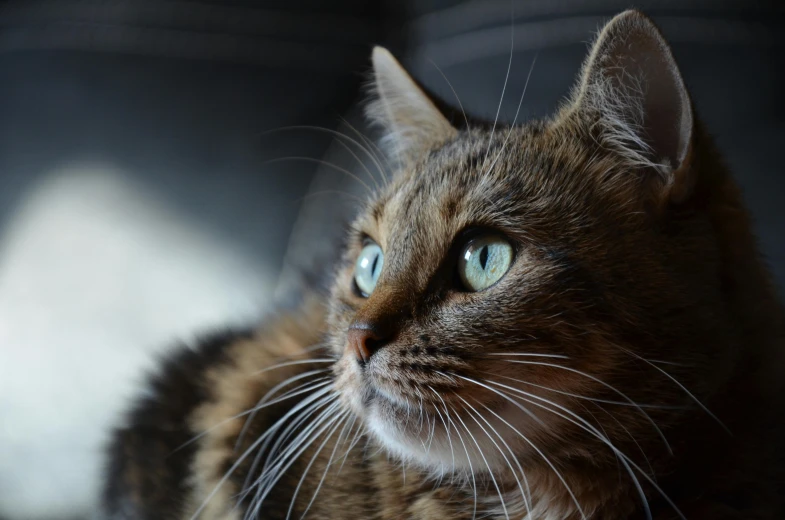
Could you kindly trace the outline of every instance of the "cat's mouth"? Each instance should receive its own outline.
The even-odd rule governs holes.
[[[391,358],[383,351],[378,353],[365,364],[358,364],[355,359],[347,356],[341,360],[339,372],[339,384],[343,401],[361,419],[370,435],[392,456],[415,463],[429,471],[441,472],[471,471],[473,467],[506,467],[500,451],[495,448],[494,442],[499,443],[498,435],[502,435],[506,441],[515,441],[513,432],[504,421],[526,433],[532,421],[526,417],[518,417],[518,411],[493,392],[482,392],[482,388],[463,384],[459,373],[443,365],[431,363],[428,370],[420,370],[413,374],[401,368],[400,360]],[[521,442],[510,442],[520,448]]]
[[[404,397],[388,389],[381,385],[370,383],[364,399],[364,404],[367,408],[377,403],[381,402],[390,407],[399,410],[406,410],[411,408],[412,404]]]
[[[440,474],[471,470],[483,464],[502,467],[504,460],[488,441],[479,423],[463,412],[453,409],[445,414],[436,403],[411,402],[381,386],[368,385],[363,406],[365,423],[372,435],[387,451],[403,460],[417,463],[427,470]]]

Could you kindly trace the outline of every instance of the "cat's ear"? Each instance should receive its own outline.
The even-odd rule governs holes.
[[[382,140],[392,159],[402,165],[416,159],[427,151],[440,145],[454,137],[458,133],[429,97],[417,84],[388,50],[381,47],[375,47],[372,54],[373,72],[372,88],[373,98],[366,107],[366,114],[373,122],[381,126],[385,133]]]
[[[667,199],[677,203],[687,198],[694,182],[690,166],[691,161],[694,126],[693,109],[688,93],[671,51],[659,30],[650,19],[638,11],[630,10],[615,16],[601,31],[584,66],[582,76],[573,101],[573,109],[587,113],[590,119],[599,124],[601,139],[636,163],[657,170],[664,181]]]

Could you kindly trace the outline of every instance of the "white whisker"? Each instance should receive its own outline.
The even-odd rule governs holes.
[[[631,356],[642,361],[655,369],[674,383],[706,413],[722,427],[729,435],[733,435],[729,428],[714,414],[691,392],[681,383],[667,372],[663,369],[652,362],[625,348],[618,345],[613,345]]]
[[[285,157],[282,157],[265,161],[266,164],[272,164],[285,161],[299,161],[317,164],[331,168],[339,172],[343,173],[363,186],[369,195],[373,194],[374,190],[358,176],[349,170],[331,162],[315,158],[303,156],[289,156]]]
[[[491,436],[479,422],[474,418],[475,421],[500,453],[515,479],[528,514],[531,510],[531,506],[528,499],[528,494],[524,490],[520,480],[506,455],[499,445],[495,442]],[[457,396],[469,409],[487,425],[490,430],[492,430],[506,448],[515,462],[522,476],[526,479],[525,473],[513,451],[498,432],[487,420],[484,416],[477,411],[477,409],[470,404],[461,396]],[[528,481],[527,483],[527,491],[528,489]]]
[[[290,518],[295,505],[297,496],[306,477],[318,456],[332,436],[342,424],[350,412],[345,411],[332,420],[332,422],[337,421],[315,452],[304,470],[302,475],[292,495],[289,509],[287,513],[286,520]],[[307,508],[301,516],[301,518],[304,518],[307,512]],[[309,503],[308,508],[312,504],[315,494]],[[329,464],[327,464],[327,469],[325,470],[325,474],[329,468]]]
[[[551,363],[536,361],[508,360],[508,362],[515,363],[556,368],[580,375],[593,381],[614,392],[638,410],[647,420],[655,430],[663,441],[666,447],[671,454],[673,453],[672,449],[663,432],[647,412],[633,400],[625,394],[613,386],[590,374],[573,368]]]
[[[482,406],[495,416],[516,433],[533,449],[535,450],[551,469],[564,486],[573,501],[583,520],[588,520],[575,495],[561,473],[545,454],[527,437],[498,414],[485,405]],[[478,381],[455,374],[458,377],[467,381],[475,384],[495,393],[510,402],[531,417],[533,413],[515,401],[508,395],[500,391],[496,390],[485,384]]]
[[[502,495],[501,490],[493,474],[493,471],[490,466],[480,445],[460,416],[460,414],[456,414],[456,418],[461,424],[474,444],[488,471],[488,473],[493,485],[496,490],[499,497],[501,506],[503,510],[505,518],[509,520],[509,516],[506,507],[504,499]]]

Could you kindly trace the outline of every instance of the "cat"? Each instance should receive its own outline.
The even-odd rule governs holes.
[[[109,519],[447,519],[498,518],[536,520],[620,519],[777,519],[785,517],[783,398],[785,315],[760,257],[739,190],[699,121],[669,46],[651,20],[635,10],[614,17],[597,36],[571,96],[552,118],[511,127],[464,119],[422,88],[384,48],[373,49],[373,99],[366,112],[385,132],[382,142],[396,173],[372,194],[352,226],[328,295],[306,290],[298,304],[269,317],[256,330],[224,332],[171,354],[112,437],[103,502]]]

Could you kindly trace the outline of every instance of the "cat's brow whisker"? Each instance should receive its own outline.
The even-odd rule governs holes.
[[[509,127],[507,134],[500,150],[487,170],[483,175],[484,178],[490,175],[495,165],[505,150],[512,134],[518,119],[521,108],[535,64],[536,64],[538,54],[535,54],[529,69],[522,93],[518,103],[512,124]]]
[[[385,179],[381,165],[376,158],[366,146],[342,132],[327,128],[310,125],[295,125],[278,128],[265,133],[268,134],[284,131],[301,130],[306,130],[320,132],[333,136],[340,145],[352,155],[352,156],[360,165],[374,182],[377,188],[379,187],[377,181],[365,164],[347,144],[344,140],[354,145],[366,154],[378,169],[382,179]]]
[[[337,171],[343,173],[359,183],[364,187],[369,195],[373,194],[373,189],[358,176],[349,170],[326,160],[303,156],[285,156],[287,157],[282,157],[265,161],[265,164],[272,164],[285,161],[299,161],[313,163],[332,168]]]
[[[343,117],[340,117],[341,122],[344,124],[368,146],[365,149],[369,156],[376,166],[383,178],[383,184],[385,187],[389,184],[390,176],[393,172],[393,168],[388,159],[386,154],[382,151],[376,143],[361,132],[347,120]],[[387,171],[382,164],[382,161],[386,164]]]
[[[461,110],[465,123],[468,135],[470,140],[472,138],[471,127],[468,120],[466,113],[458,95],[454,87],[446,75],[438,65],[432,60],[428,58],[428,60],[436,69],[448,85],[452,92]]]
[[[338,195],[347,197],[362,205],[366,203],[366,199],[360,197],[352,193],[340,190],[334,189],[327,190],[320,190],[307,193],[295,201],[301,203],[315,197],[321,196],[334,195]]]
[[[494,121],[489,138],[485,156],[487,157],[490,150],[501,109],[510,75],[514,52],[515,33],[514,14],[514,7],[512,2],[510,6],[511,10],[511,24],[510,47],[510,52],[508,64],[502,91]]]

